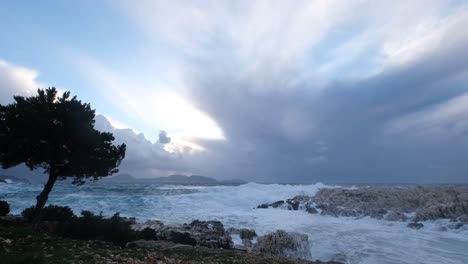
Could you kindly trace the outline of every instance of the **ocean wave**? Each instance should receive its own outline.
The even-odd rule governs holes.
[[[268,209],[256,209],[257,205],[290,198],[300,194],[313,196],[322,188],[335,188],[341,186],[331,186],[320,183],[307,185],[262,184],[250,183],[238,186],[167,186],[140,184],[129,185],[107,184],[94,184],[79,186],[61,183],[51,192],[49,204],[69,205],[77,214],[86,209],[109,216],[118,211],[124,216],[134,216],[140,222],[152,219],[161,220],[166,223],[188,223],[195,219],[206,220],[221,220],[226,227],[245,228],[253,228],[260,236],[279,229],[307,234],[310,240],[312,259],[328,260],[337,254],[345,255],[348,263],[357,263],[361,264],[376,263],[388,264],[392,263],[437,263],[460,264],[465,263],[468,258],[468,230],[455,230],[441,231],[440,227],[446,224],[445,220],[425,221],[423,229],[415,230],[407,228],[405,222],[394,222],[369,218],[340,217],[313,215],[303,211]],[[11,204],[13,213],[17,213],[35,203],[35,196],[43,189],[41,185],[21,185],[13,183],[0,185],[0,198],[5,199]]]

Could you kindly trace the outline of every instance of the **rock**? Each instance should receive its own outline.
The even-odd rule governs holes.
[[[465,225],[464,224],[460,222],[456,222],[454,223],[450,223],[448,226],[449,229],[453,229],[456,230],[461,228]]]
[[[417,210],[415,220],[419,221],[439,219],[440,218],[450,218],[455,219],[468,213],[468,200],[464,202],[451,202],[447,204],[437,204],[426,206]]]
[[[305,208],[308,213],[312,214],[316,214],[318,213],[317,209],[313,206],[314,205],[310,203],[306,203]]]
[[[240,229],[232,227],[227,229],[226,228],[226,232],[231,235],[234,234],[235,234],[239,235],[240,233]]]
[[[384,219],[388,221],[405,221],[407,220],[407,216],[404,213],[396,211],[391,211],[385,215]]]
[[[458,219],[459,221],[463,223],[468,224],[468,214],[467,214],[460,216]]]
[[[132,225],[132,228],[135,230],[142,230],[146,228],[150,228],[155,230],[159,230],[164,227],[164,225],[161,221],[157,220],[149,220],[142,224],[136,223]]]
[[[298,210],[300,203],[299,201],[293,198],[294,199],[289,199],[285,202],[289,205],[288,208],[290,210]]]
[[[284,201],[282,200],[278,201],[277,201],[269,205],[273,208],[277,208],[284,204]]]
[[[273,233],[258,237],[256,243],[253,248],[253,252],[267,255],[288,257],[289,258],[294,258],[311,259],[310,246],[307,235],[296,233],[289,233],[283,230],[279,230]]]
[[[251,229],[240,229],[239,236],[240,234],[240,238],[244,240],[245,239],[251,240],[258,235],[256,234],[255,230]]]
[[[264,209],[266,209],[270,207],[274,208],[278,208],[279,207],[285,203],[283,200],[279,200],[281,201],[277,201],[270,204],[267,203],[263,204],[257,206],[257,208]]]
[[[137,230],[146,230],[145,233],[149,235],[143,237],[147,239],[153,239],[169,241],[178,244],[182,244],[194,246],[195,245],[212,248],[225,248],[227,249],[232,247],[232,240],[229,234],[225,232],[223,224],[218,221],[200,221],[196,220],[189,224],[179,225],[164,225],[161,221],[148,221],[143,224],[136,224],[132,227]],[[152,231],[148,229],[153,229],[154,233],[149,231]],[[236,232],[233,228],[231,231]]]
[[[223,248],[228,249],[232,247],[233,243],[231,238],[229,234],[225,230],[223,224],[219,221],[202,221],[194,220],[190,225],[190,232],[193,238],[197,241],[197,245],[213,248]]]
[[[437,228],[438,231],[442,231],[443,232],[448,230],[447,227],[442,226]]]
[[[432,220],[441,218],[450,219],[456,219],[463,218],[462,222],[468,223],[468,186],[409,186],[405,187],[366,187],[350,189],[338,188],[322,188],[313,196],[300,195],[286,201],[288,210],[296,210],[303,208],[310,213],[314,214],[319,210],[322,215],[354,217],[360,217],[367,216],[379,219],[385,219],[391,221],[404,221],[408,220],[417,221]],[[271,204],[262,204],[258,208],[265,208],[272,207]]]
[[[412,223],[408,223],[407,226],[407,227],[418,230],[424,227],[425,226],[421,223],[415,222],[410,222]]]
[[[176,243],[190,245],[194,246],[197,244],[197,240],[191,236],[191,234],[192,233],[175,230],[169,229],[171,230],[167,230],[164,232],[164,236],[165,240],[170,241]]]

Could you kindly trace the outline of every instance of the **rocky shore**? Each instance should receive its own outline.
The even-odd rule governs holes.
[[[288,232],[280,230],[259,237],[253,229],[242,229],[230,228],[226,230],[220,221],[200,221],[196,220],[189,224],[165,225],[160,221],[151,220],[141,224],[135,223],[132,227],[139,231],[154,232],[156,240],[140,240],[127,243],[127,247],[162,248],[167,246],[172,247],[201,247],[213,249],[224,249],[240,251],[261,255],[285,257],[292,259],[311,259],[309,239],[307,235],[293,232]]]
[[[258,205],[257,209],[272,208],[278,208],[290,210],[304,210],[311,214],[316,214],[333,216],[338,217],[368,217],[393,221],[408,221],[408,227],[416,229],[420,229],[424,226],[421,221],[444,219],[450,219],[450,223],[447,228],[457,229],[462,228],[468,223],[468,186],[414,186],[410,187],[373,187],[351,188],[325,188],[320,190],[313,196],[299,195],[289,199],[277,201],[270,203]]]
[[[247,263],[282,264],[317,264],[321,263],[334,264],[341,263],[332,261],[328,262],[311,261],[310,247],[307,235],[296,233],[289,233],[281,230],[259,237],[254,230],[230,228],[226,230],[220,221],[200,221],[196,220],[189,224],[171,225],[166,225],[159,221],[148,221],[144,223],[133,223],[132,228],[150,239],[140,239],[121,245],[97,239],[81,239],[77,240],[55,235],[48,227],[56,225],[52,222],[44,222],[40,225],[40,229],[34,228],[21,216],[0,216],[0,259],[7,263],[120,263],[170,264],[174,263],[185,264],[193,263],[197,264]]]

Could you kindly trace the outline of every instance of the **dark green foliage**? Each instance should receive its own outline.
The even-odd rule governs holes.
[[[8,214],[10,211],[10,207],[8,203],[6,201],[0,200],[0,216],[4,216]]]
[[[36,208],[42,209],[56,180],[74,176],[74,183],[83,184],[85,177],[96,180],[100,177],[112,175],[118,171],[118,167],[125,155],[126,145],[113,146],[114,136],[110,133],[101,132],[94,129],[95,119],[95,112],[88,103],[83,103],[74,97],[70,97],[70,92],[65,92],[62,96],[58,96],[56,88],[49,88],[45,90],[39,89],[36,96],[28,97],[14,96],[15,103],[7,105],[0,105],[0,164],[5,169],[13,167],[23,163],[31,170],[41,168],[49,175],[49,179],[42,192],[37,198]]]
[[[106,218],[101,215],[96,215],[89,211],[84,211],[80,214],[83,216],[74,219],[67,224],[66,225],[63,232],[63,236],[75,239],[92,240],[102,240],[111,241],[117,244],[123,244],[135,240],[137,237],[137,232],[132,229],[131,226],[135,220],[122,217],[117,213],[110,218]]]
[[[145,228],[139,232],[138,237],[139,239],[150,240],[157,240],[158,238],[155,230],[151,228],[147,227]]]
[[[195,246],[197,242],[196,241],[195,239],[191,237],[190,233],[186,232],[170,231],[167,238],[165,238],[171,241],[171,242],[189,245]]]
[[[40,216],[40,221],[56,221],[65,223],[70,221],[76,217],[70,207],[66,206],[48,205],[42,209]],[[35,215],[35,206],[32,206],[32,207],[24,209],[21,214],[25,218],[29,221],[32,221]]]
[[[64,206],[49,205],[43,208],[40,215],[39,221],[43,221],[56,222],[55,235],[76,239],[85,240],[103,240],[112,242],[121,245],[138,239],[157,240],[158,238],[154,229],[146,228],[141,231],[135,231],[130,226],[135,223],[135,219],[122,217],[117,213],[110,217],[105,217],[101,214],[97,215],[89,211],[82,211],[79,217],[74,214],[70,207]],[[30,221],[35,220],[35,207],[33,206],[22,211],[21,215]],[[181,241],[188,240],[184,236],[175,238]]]

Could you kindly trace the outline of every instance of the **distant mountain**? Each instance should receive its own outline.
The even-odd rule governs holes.
[[[239,185],[247,183],[240,180],[233,180],[219,181],[213,178],[197,175],[185,176],[187,175],[171,175],[166,177],[150,178],[136,178],[128,174],[120,174],[115,176],[102,178],[104,179],[100,180],[104,182],[121,183],[154,183],[176,185],[231,185]]]
[[[0,175],[0,183],[18,182],[26,183],[30,183],[31,182],[26,179],[20,178],[8,175]]]
[[[103,177],[103,178],[99,180],[105,182],[120,183],[131,183],[137,181],[138,181],[138,179],[133,177],[129,174],[117,174],[119,175]]]

